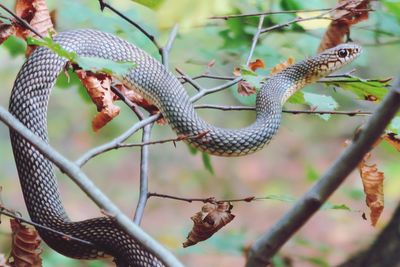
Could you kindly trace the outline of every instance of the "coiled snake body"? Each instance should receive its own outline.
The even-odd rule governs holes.
[[[213,126],[202,120],[195,112],[187,94],[179,81],[161,64],[146,53],[125,41],[107,33],[91,30],[76,30],[58,34],[55,38],[56,42],[69,51],[74,51],[81,56],[106,58],[116,61],[132,61],[137,65],[122,78],[127,87],[138,91],[158,107],[173,129],[179,134],[194,135],[207,132],[203,138],[188,140],[191,144],[203,151],[220,156],[237,156],[244,155],[257,151],[269,142],[279,127],[281,116],[281,107],[288,97],[305,85],[331,73],[352,60],[361,52],[361,48],[353,44],[344,44],[298,63],[271,77],[257,94],[256,108],[257,112],[255,123],[245,128],[239,129],[224,129]],[[106,253],[115,257],[121,266],[162,266],[161,262],[130,237],[111,219],[103,217],[72,223],[68,218],[61,202],[58,188],[51,162],[44,157],[31,145],[11,130],[11,140],[21,185],[28,211],[33,221],[64,233],[93,243],[96,247],[71,240],[67,240],[56,234],[39,229],[40,235],[50,247],[67,256],[77,258],[94,259]],[[24,64],[16,79],[10,101],[9,111],[24,124],[44,140],[48,141],[46,117],[49,95],[57,77],[68,61],[46,48],[38,47]]]

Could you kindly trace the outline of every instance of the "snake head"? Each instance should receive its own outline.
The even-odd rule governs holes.
[[[320,68],[322,71],[319,76],[325,76],[337,70],[343,66],[351,62],[362,53],[362,47],[356,44],[352,43],[344,43],[346,44],[341,44],[335,47],[328,49],[324,51],[318,55],[316,57],[319,62]]]

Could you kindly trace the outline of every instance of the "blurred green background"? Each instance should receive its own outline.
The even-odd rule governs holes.
[[[192,155],[185,144],[179,142],[175,148],[172,143],[150,146],[150,191],[186,197],[215,197],[220,199],[275,195],[294,198],[300,197],[328,167],[344,148],[344,141],[352,137],[355,129],[368,119],[364,116],[333,116],[327,121],[315,115],[300,115],[284,114],[281,129],[268,147],[255,154],[240,158],[228,158],[210,157],[214,174],[205,168],[200,154]],[[215,66],[208,70],[214,74],[231,76],[234,68],[245,62],[258,21],[257,17],[223,20],[208,20],[213,15],[247,13],[271,10],[311,9],[334,7],[337,1],[303,1],[297,0],[265,1],[258,0],[190,1],[166,0],[156,11],[128,0],[114,0],[108,2],[140,24],[164,44],[173,25],[178,22],[181,26],[170,55],[170,69],[178,67],[191,76],[200,74],[207,70],[207,63],[215,59]],[[339,263],[355,252],[369,244],[389,219],[399,200],[400,176],[399,153],[384,142],[374,152],[373,160],[385,174],[385,209],[375,229],[360,216],[367,211],[358,172],[354,172],[331,198],[330,203],[345,204],[352,211],[327,209],[318,213],[283,248],[280,255],[290,258],[295,266],[329,266]],[[234,204],[233,212],[236,218],[212,238],[193,247],[182,249],[181,244],[192,226],[190,218],[203,204],[151,198],[148,203],[142,224],[144,229],[172,251],[188,266],[243,266],[245,260],[243,250],[293,205],[284,201],[270,200]],[[121,114],[97,134],[91,131],[91,120],[96,113],[95,107],[87,101],[84,91],[77,84],[65,88],[56,88],[51,97],[48,120],[51,144],[70,159],[75,159],[89,149],[116,137],[137,121],[130,110],[120,103]],[[352,27],[351,38],[364,47],[364,54],[346,70],[357,68],[355,75],[365,78],[385,78],[399,75],[398,53],[400,46],[400,1],[387,0],[373,3],[374,10],[369,19]],[[139,148],[110,151],[90,161],[83,169],[104,192],[129,216],[133,216],[138,196],[139,162]],[[56,10],[56,31],[80,28],[93,28],[117,34],[159,58],[158,52],[151,42],[132,26],[107,10],[101,13],[97,1],[60,0],[47,2],[50,10]],[[268,69],[258,71],[266,76],[272,66],[292,56],[298,61],[315,53],[325,29],[320,27],[313,29],[315,25],[295,25],[262,35],[252,59],[262,58]],[[7,127],[0,123],[0,184],[3,188],[2,198],[6,207],[17,210],[27,217],[13,159]],[[24,60],[24,42],[11,38],[0,47],[0,105],[7,106],[13,82]],[[57,173],[65,207],[73,220],[79,220],[101,215],[98,209],[66,176]],[[331,95],[339,105],[339,110],[374,110],[376,104],[356,99],[353,94],[320,85],[308,86],[305,91]],[[201,116],[211,123],[224,127],[239,127],[247,125],[255,119],[253,112],[231,112],[200,110]],[[66,258],[45,247],[44,266],[112,266],[102,261],[78,261]],[[203,98],[200,103],[235,105],[240,104],[234,93],[236,86],[231,89]],[[4,216],[0,228],[0,253],[8,254],[10,247],[9,222]],[[152,140],[162,139],[175,136],[168,126],[154,126]],[[297,14],[266,16],[264,27],[293,19]],[[202,80],[201,85],[208,87],[219,85],[222,81]],[[286,104],[286,108],[308,108],[307,106]],[[12,8],[15,1],[5,0],[3,4]],[[129,141],[141,141],[139,132]],[[196,91],[187,86],[190,95]]]

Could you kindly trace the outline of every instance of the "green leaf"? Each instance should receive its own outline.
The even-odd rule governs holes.
[[[333,209],[334,210],[342,210],[351,211],[351,210],[347,205],[343,204],[333,204],[329,202],[327,202],[320,208],[323,210]]]
[[[19,55],[23,55],[24,54],[26,49],[26,45],[24,41],[14,36],[9,36],[7,40],[1,45],[6,48],[12,57],[15,57]]]
[[[189,144],[187,144],[187,148],[188,146],[189,151],[192,155],[196,155],[197,153],[198,151],[199,153],[198,149],[193,146]]]
[[[118,62],[107,59],[100,58],[94,57],[82,57],[78,56],[75,52],[71,52],[66,50],[58,44],[54,42],[51,38],[47,37],[40,40],[30,37],[27,38],[27,43],[31,45],[43,46],[49,48],[54,52],[61,57],[68,59],[68,60],[77,64],[84,70],[88,71],[99,72],[97,71],[103,72],[120,77],[127,73],[131,69],[136,65],[132,62]]]
[[[343,188],[344,195],[345,194],[350,198],[357,201],[360,201],[365,198],[365,194],[364,191],[358,188],[350,188],[346,187],[348,188]]]
[[[88,57],[76,57],[75,61],[82,69],[91,71],[96,72],[100,71],[111,75],[115,75],[119,77],[121,77],[126,74],[129,70],[136,66],[133,62],[125,61],[127,62],[118,61],[118,62],[102,58]]]
[[[305,102],[310,105],[310,107],[316,111],[327,110],[327,111],[331,111],[335,110],[338,106],[337,102],[330,96],[323,95],[306,92],[303,92],[304,96]],[[327,120],[330,118],[330,114],[318,114],[319,117],[325,120]]]
[[[313,182],[317,180],[318,180],[319,176],[318,172],[316,170],[312,165],[308,164],[306,167],[306,177],[308,181]]]
[[[202,160],[205,168],[212,174],[214,174],[214,171],[211,161],[209,154],[203,152],[202,155]]]
[[[387,1],[383,1],[384,6],[385,5],[389,12],[396,16],[399,21],[400,19],[400,1],[396,0],[385,0]]]
[[[328,267],[330,266],[324,259],[317,257],[311,257],[301,256],[300,258],[305,261],[309,262],[310,263],[314,266],[324,267]]]
[[[370,79],[364,80],[360,78],[356,77],[343,78],[343,79],[323,82],[327,85],[331,85],[336,86],[349,91],[358,96],[358,98],[363,100],[367,100],[372,98],[378,101],[382,100],[388,91],[387,87],[388,87],[392,78],[380,79]]]
[[[156,9],[161,6],[161,4],[165,1],[163,0],[132,0],[132,1],[145,6],[151,9]]]
[[[305,102],[304,96],[304,92],[302,91],[298,91],[292,95],[288,100],[287,102],[293,104],[304,104]]]

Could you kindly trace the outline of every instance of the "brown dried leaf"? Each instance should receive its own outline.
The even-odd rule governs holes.
[[[292,65],[296,62],[295,61],[293,57],[287,57],[289,58],[285,61],[278,64],[272,68],[270,72],[270,76],[272,76],[277,73],[280,72],[285,69],[291,65]]]
[[[192,229],[188,235],[187,240],[183,243],[183,247],[186,247],[194,245],[199,242],[207,239],[210,237],[220,229],[234,219],[235,215],[231,214],[232,205],[228,202],[222,202],[220,203],[207,203],[203,205],[202,210],[190,218],[194,221],[194,225]]]
[[[36,230],[28,227],[22,224],[16,219],[10,219],[10,221],[12,232],[12,249],[9,257],[7,263],[12,266],[23,267],[27,266],[34,267],[38,267],[42,266],[42,261],[41,256],[42,250],[40,247],[41,240]]]
[[[44,36],[48,35],[50,33],[55,33],[55,31],[52,23],[50,14],[45,0],[17,0],[15,8],[17,15],[28,22],[37,32]],[[18,34],[21,38],[25,39],[29,36],[36,36],[32,32],[20,26],[18,28]]]
[[[260,68],[265,68],[265,66],[264,61],[260,59],[256,59],[255,61],[249,63],[249,68],[253,71],[254,71]]]
[[[238,85],[238,92],[241,96],[242,95],[246,96],[257,93],[256,92],[256,88],[248,82],[241,80],[243,81],[239,81],[237,87]]]
[[[389,132],[382,136],[382,138],[386,141],[397,150],[400,152],[400,140],[396,135],[395,133]]]
[[[119,83],[115,85],[115,86],[119,88],[120,92],[125,95],[125,97],[131,101],[139,106],[140,106],[146,110],[152,115],[160,113],[159,109],[153,104],[151,103],[142,96],[134,91],[135,90],[130,90],[126,88],[123,84]],[[160,125],[164,125],[167,123],[164,117],[162,117],[155,122]],[[115,96],[117,101],[118,97],[116,96]]]
[[[233,71],[233,75],[237,77],[241,76],[241,71],[240,67],[235,67]]]
[[[15,25],[6,24],[0,21],[0,46],[6,39],[7,41],[8,37],[14,34],[15,34],[16,30],[17,29],[13,26]]]
[[[92,127],[94,131],[97,131],[103,127],[115,117],[119,114],[120,108],[113,103],[114,95],[110,88],[111,82],[111,78],[109,75],[96,73],[96,74],[86,71],[80,70],[76,70],[75,72],[85,87],[94,104],[96,105],[98,113],[92,121]]]
[[[371,154],[368,152],[358,166],[364,189],[366,196],[366,204],[370,209],[370,213],[371,225],[375,226],[384,208],[384,200],[383,187],[384,173],[379,171],[376,164],[367,165],[366,161],[370,158]]]
[[[322,52],[322,51],[335,46],[343,42],[343,37],[348,34],[352,25],[364,20],[368,19],[369,5],[370,0],[339,0],[338,6],[339,4],[340,8],[335,11],[332,22],[325,33],[322,39],[319,47],[317,52]]]

